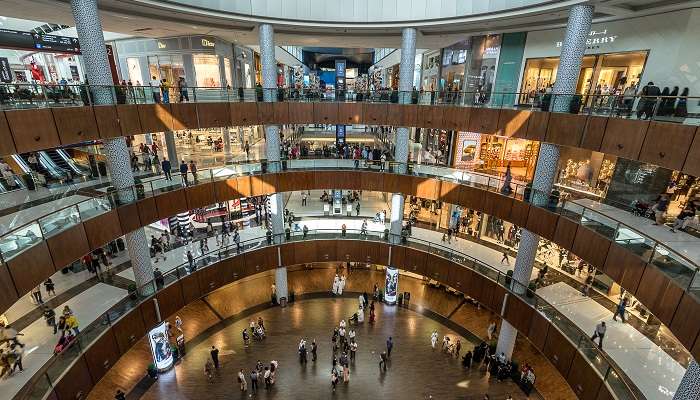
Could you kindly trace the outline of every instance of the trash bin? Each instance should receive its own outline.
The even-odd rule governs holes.
[[[279,300],[279,305],[282,307],[286,307],[287,303],[287,298],[285,297],[281,297]]]

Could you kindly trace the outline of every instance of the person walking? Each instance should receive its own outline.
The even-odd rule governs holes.
[[[332,391],[335,392],[338,381],[338,377],[336,372],[334,368],[331,373],[331,379]]]
[[[182,160],[180,165],[179,168],[181,175],[183,185],[187,186],[188,184],[188,179],[187,175],[188,171],[188,167],[184,160]]]
[[[360,211],[361,207],[359,200],[356,204],[355,208],[356,210],[356,216],[359,216],[360,215]]]
[[[627,297],[623,297],[618,304],[615,312],[613,316],[613,320],[617,322],[617,318],[618,314],[621,317],[622,323],[625,323],[625,313],[628,302],[628,301]]]
[[[382,372],[386,372],[387,366],[386,367],[387,360],[387,356],[386,352],[382,352],[380,355],[380,358],[379,367]]]
[[[243,369],[240,369],[239,373],[238,374],[238,381],[240,386],[240,390],[243,391],[247,391],[247,383]]]
[[[315,362],[317,358],[317,345],[314,338],[314,340],[312,342],[311,347],[312,361]]]
[[[210,352],[211,357],[215,368],[218,369],[219,369],[219,360],[218,356],[219,354],[219,350],[214,346],[212,346]]]
[[[186,254],[189,266],[190,272],[194,271],[195,269],[194,262],[194,258],[190,250],[188,250]]]
[[[437,341],[439,336],[437,330],[434,330],[431,335],[431,346],[434,350],[436,347]]]
[[[165,157],[161,163],[161,167],[163,172],[165,176],[165,180],[172,181],[171,168],[171,164],[169,160],[167,159]]]
[[[304,191],[302,191],[301,196],[302,200],[301,204],[302,206],[306,206],[307,204],[307,200],[308,196],[306,192]]]
[[[501,264],[511,265],[509,263],[509,259],[507,250],[504,250],[503,253],[501,261]]]
[[[55,285],[51,278],[49,278],[44,282],[44,286],[47,293],[47,295],[54,296],[56,295],[55,290]]]
[[[250,374],[251,384],[251,390],[254,395],[257,392],[258,384],[258,373],[257,369],[253,369]]]
[[[595,339],[598,338],[599,340],[599,348],[602,349],[602,345],[603,339],[605,335],[607,327],[604,321],[601,321],[600,323],[596,325],[594,333],[592,337],[591,336],[591,340],[595,342]]]
[[[197,168],[196,164],[192,159],[189,164],[189,168],[191,175],[192,173],[194,183],[196,184],[198,181],[197,172]]]
[[[496,324],[493,320],[489,325],[487,329],[487,336],[490,341],[492,339],[496,329]]]
[[[387,349],[386,354],[387,352],[387,357],[390,358],[391,356],[391,352],[393,348],[393,340],[391,336],[390,336],[387,341],[386,343]]]

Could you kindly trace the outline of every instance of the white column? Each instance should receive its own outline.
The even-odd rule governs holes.
[[[416,28],[402,28],[402,35],[401,58],[399,72],[399,99],[401,104],[410,104],[412,93],[415,62]],[[406,173],[406,165],[408,162],[410,128],[406,127],[397,127],[394,155],[394,160],[401,164],[397,168],[397,173]],[[392,196],[391,223],[390,232],[395,241],[401,235],[404,204],[404,196],[395,192]]]
[[[575,92],[582,60],[586,47],[586,40],[589,35],[593,13],[593,6],[584,4],[573,6],[570,10],[566,33],[562,46],[561,56],[553,93],[552,111],[559,112],[568,112],[571,96],[561,96]],[[533,189],[530,200],[534,206],[546,206],[556,175],[559,158],[559,147],[553,144],[541,143],[534,177],[532,185]],[[523,228],[513,271],[512,290],[519,295],[526,292],[530,279],[539,241],[538,235]],[[514,348],[517,331],[513,326],[504,321],[501,327],[497,348],[499,353],[503,351],[509,359]]]
[[[222,139],[224,143],[224,148],[223,146],[224,154],[227,155],[227,156],[231,154],[231,144],[230,131],[228,127],[223,127],[221,128],[222,132]]]
[[[96,0],[71,0],[71,7],[75,22],[88,81],[92,85],[91,90],[93,104],[115,104],[113,84],[100,17]],[[112,185],[118,190],[120,203],[129,203],[135,201],[134,179],[131,167],[129,150],[123,137],[102,140]],[[144,286],[153,279],[153,275],[149,252],[144,229],[140,228],[132,232],[126,234],[126,242],[135,277],[136,285],[143,294],[148,294],[153,291],[153,286]]]
[[[177,152],[175,138],[173,131],[167,131],[163,132],[167,153],[167,157],[170,162],[173,169],[177,169],[180,163]]]
[[[281,298],[285,298],[289,300],[288,288],[287,269],[285,266],[278,266],[275,271],[275,285],[276,297],[278,304]]]

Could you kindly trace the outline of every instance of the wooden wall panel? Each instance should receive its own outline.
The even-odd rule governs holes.
[[[49,246],[44,242],[40,242],[32,247],[31,250],[25,251],[17,255],[8,261],[5,262],[14,282],[20,297],[28,293],[56,271],[54,267],[49,250]]]
[[[87,220],[83,224],[90,249],[95,249],[119,237],[124,233],[121,228],[120,218],[117,210],[113,210]],[[135,207],[131,210],[136,211]]]
[[[437,179],[417,177],[413,177],[412,180],[410,192],[411,193],[420,198],[429,199],[434,200],[438,198],[440,191],[440,186],[441,182]]]
[[[439,200],[451,204],[460,204],[460,193],[463,186],[452,182],[442,181],[440,187]]]
[[[602,269],[604,273],[617,282],[626,289],[634,293],[637,289],[647,263],[635,254],[623,247],[613,242],[609,248],[605,263]]]
[[[273,105],[273,115],[274,121],[278,124],[290,124],[289,102],[274,102]]]
[[[347,247],[334,240],[318,240],[316,248],[318,252],[316,256],[319,259],[316,261],[327,261],[329,262],[345,260],[353,260],[355,256],[352,252],[352,246]]]
[[[612,393],[611,389],[604,383],[600,387],[598,395],[595,400],[615,400],[616,398]]]
[[[465,185],[461,185],[460,190],[460,195],[459,200],[456,204],[469,208],[477,210],[480,210],[484,208],[484,204],[490,202],[488,201],[497,196],[497,194],[488,192]]]
[[[531,140],[543,141],[546,135],[548,123],[549,123],[550,113],[548,112],[533,111],[529,118],[527,128],[527,134],[525,138]]]
[[[535,311],[530,305],[524,302],[516,296],[509,296],[504,315],[506,320],[520,332],[527,335],[529,333]]]
[[[199,127],[197,108],[197,103],[171,103],[173,130],[195,129]]]
[[[530,205],[521,201],[513,201],[510,216],[508,219],[511,222],[519,226],[525,226],[528,217]]]
[[[433,106],[417,105],[417,119],[416,126],[420,127],[431,128],[438,128],[442,126],[443,116],[443,111],[444,107],[440,106]]]
[[[411,187],[412,181],[410,176],[401,175],[395,174],[385,173],[383,181],[384,186],[382,191],[390,193],[401,193],[405,194],[411,192]]]
[[[131,203],[117,208],[118,216],[121,230],[123,233],[127,233],[137,229],[142,226],[139,218],[138,205],[135,203]]]
[[[443,118],[441,128],[448,130],[463,131],[467,129],[472,108],[466,107],[443,106]]]
[[[684,293],[669,327],[678,340],[688,349],[692,348],[700,332],[700,324],[697,323],[697,316],[700,315],[700,304],[697,299],[690,294]]]
[[[181,285],[184,304],[188,304],[195,300],[199,299],[203,294],[201,290],[199,285],[198,272],[185,277],[180,280]]]
[[[393,245],[391,248],[391,257],[389,265],[394,266],[400,269],[406,269],[407,264],[406,253],[406,247],[397,245]]]
[[[527,137],[528,122],[533,112],[526,110],[502,109],[499,115],[498,125],[496,134],[500,136],[523,138]]]
[[[317,247],[315,241],[307,241],[303,242],[295,243],[294,250],[294,264],[298,264],[311,263],[316,261]]]
[[[392,126],[396,127],[403,126],[403,114],[406,109],[399,104],[390,103],[386,105],[387,115],[386,120],[386,124]]]
[[[694,138],[696,127],[683,124],[652,121],[649,126],[639,158],[639,161],[650,163],[674,170],[681,170],[685,162],[689,150]]]
[[[653,266],[648,266],[645,270],[637,290],[635,296],[640,302],[650,309],[653,314],[667,326],[671,324],[674,315],[684,293],[684,289],[673,283],[670,277]]]
[[[63,145],[95,140],[99,138],[98,129],[93,108],[80,106],[81,107],[67,107],[51,108],[60,140]]]
[[[97,339],[87,350],[84,354],[85,361],[93,382],[98,382],[116,362],[120,356],[120,351],[113,333],[109,328],[104,334]]]
[[[240,197],[251,197],[253,194],[253,187],[251,179],[251,176],[241,176],[236,178],[236,187]]]
[[[574,244],[572,249],[573,253],[587,261],[597,268],[601,268],[605,262],[610,244],[609,240],[590,229],[580,226],[578,227],[576,236],[574,240]]]
[[[580,146],[582,148],[589,149],[595,151],[600,151],[607,126],[608,119],[607,117],[589,116],[586,122]]]
[[[0,111],[0,156],[5,155],[9,155],[17,153],[11,131],[6,117],[4,112]]]
[[[215,264],[201,270],[196,274],[199,280],[199,286],[202,292],[202,295],[209,293],[223,286],[227,280],[225,274],[223,263],[215,263]]]
[[[254,175],[250,177],[253,193],[255,196],[273,194],[277,192],[278,182],[278,174],[274,173],[269,173],[261,175]]]
[[[158,210],[155,198],[147,198],[137,202],[138,212],[141,226],[147,225],[158,220],[159,219]]]
[[[682,169],[685,172],[697,177],[700,176],[700,126],[696,131],[693,141],[691,145]]]
[[[13,138],[17,153],[25,153],[37,150],[52,148],[60,146],[60,141],[51,109],[29,109],[25,110],[11,110],[5,111],[6,118]]]
[[[214,182],[214,194],[217,201],[222,202],[228,200],[232,200],[240,197],[237,187],[238,182],[237,178],[230,178],[228,179]]]
[[[137,105],[133,104],[134,105],[116,105],[116,109],[122,137],[123,136],[135,135],[140,133],[149,132],[144,128],[142,128]]]
[[[155,197],[159,219],[167,218],[181,212],[188,210],[186,197],[184,188],[159,194],[159,195]]]
[[[260,122],[258,121],[257,102],[238,102],[236,103],[230,103],[230,113],[231,125],[236,126],[243,126],[256,125]]]
[[[469,131],[485,134],[496,134],[498,130],[499,117],[500,109],[486,108],[473,108],[471,112],[469,124]]]
[[[229,104],[225,103],[196,103],[199,126],[201,128],[207,128],[226,127],[232,125],[232,117],[229,111]]]
[[[384,187],[384,178],[386,174],[382,173],[374,172],[363,172],[361,178],[361,183],[363,187],[367,190],[374,191],[382,191]]]
[[[596,400],[602,383],[602,379],[588,362],[581,354],[577,352],[572,362],[569,373],[566,377],[566,379],[580,400]]]
[[[112,105],[101,105],[99,106],[93,106],[93,110],[98,130],[98,134],[100,138],[112,138],[122,136],[120,124],[116,106]]]
[[[139,104],[137,106],[140,125],[143,132],[164,132],[169,130],[173,130],[173,123],[170,104]]]
[[[59,400],[77,400],[86,398],[93,386],[92,378],[89,372],[88,366],[83,356],[82,355],[77,358],[75,362],[54,386],[54,390]]]
[[[410,248],[405,248],[405,258],[403,267],[407,271],[415,273],[421,275],[426,275],[427,267],[427,253],[417,250]],[[401,266],[394,264],[398,267]]]
[[[334,102],[317,102],[313,104],[314,110],[314,121],[318,123],[329,124],[334,124],[338,123],[338,103]]]
[[[553,239],[559,217],[558,215],[539,207],[530,207],[526,227],[529,230],[549,240]]]
[[[174,314],[185,305],[183,297],[182,288],[179,281],[178,281],[168,286],[156,294],[160,310],[161,315],[163,319],[167,318]]]
[[[289,171],[279,175],[278,184],[277,182],[279,192],[283,192],[303,190],[310,190],[314,184],[314,171]],[[361,174],[355,174],[359,180],[361,178]]]
[[[298,124],[305,123],[311,123],[315,122],[314,119],[313,103],[295,102],[291,102],[288,107],[289,109],[289,119],[290,123]]]
[[[413,105],[397,105],[399,110],[400,120],[401,121],[400,126],[413,127],[417,125],[418,112],[418,108]]]
[[[0,314],[4,313],[5,311],[17,301],[19,297],[17,291],[14,286],[10,273],[6,264],[0,264],[0,293],[2,293],[2,296],[0,296]]]
[[[224,276],[228,282],[232,282],[242,278],[245,271],[244,264],[244,257],[234,257],[224,260],[223,262],[225,266],[224,272]]]
[[[573,345],[555,328],[553,327],[549,329],[544,349],[544,354],[563,376],[568,376],[572,361],[577,351]]]
[[[603,140],[600,151],[607,154],[612,154],[621,157],[633,160],[638,159],[642,146],[644,142],[647,129],[649,125],[649,121],[635,120],[615,118],[610,118],[607,123]]]
[[[495,216],[499,218],[508,220],[510,216],[514,200],[512,198],[500,195],[497,195],[490,199],[491,205],[491,215]]]
[[[573,147],[578,146],[581,141],[588,116],[580,114],[556,113],[552,113],[549,119],[545,141],[551,143]]]
[[[78,224],[59,233],[47,239],[47,244],[57,271],[77,260],[86,254],[91,251],[84,228],[82,224]]]
[[[505,298],[506,293],[506,289],[503,287],[488,279],[488,285],[492,286],[490,299],[487,299],[488,302],[486,304],[488,308],[489,308],[499,315],[503,307],[503,303]]]
[[[557,220],[556,227],[553,238],[554,242],[563,247],[569,249],[573,246],[574,239],[579,225],[575,222],[567,218],[563,217],[559,217]]]
[[[274,123],[274,116],[273,103],[267,102],[259,102],[257,107],[258,113],[258,119],[259,123],[264,124],[270,124]]]
[[[447,283],[448,279],[449,271],[452,264],[450,261],[441,257],[432,254],[428,256],[428,261],[426,264],[426,269],[424,275],[436,281],[443,283]]]
[[[119,349],[122,355],[126,353],[141,337],[145,335],[146,330],[140,311],[135,310],[128,313],[111,326]]]
[[[141,314],[144,324],[146,331],[147,332],[154,327],[159,323],[157,315],[156,310],[155,302],[153,301],[154,297],[153,297],[146,300],[139,305],[139,310]]]
[[[363,119],[362,111],[363,111],[362,103],[339,103],[338,108],[338,119],[339,123],[344,124],[359,124]]]
[[[376,103],[363,103],[363,115],[366,124],[371,125],[385,125],[387,122],[387,118],[388,108],[386,104]]]
[[[527,335],[529,339],[538,350],[543,351],[546,341],[550,327],[550,323],[543,315],[536,311],[533,311],[531,322]]]
[[[190,210],[210,205],[215,203],[216,201],[213,189],[213,183],[205,183],[203,184],[188,187],[185,189],[186,201],[187,206]]]

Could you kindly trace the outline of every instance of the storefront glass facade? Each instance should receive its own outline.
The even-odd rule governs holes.
[[[515,139],[490,135],[483,135],[472,132],[457,132],[452,163],[455,168],[497,175],[504,175],[510,165],[512,177],[517,180],[530,180],[534,172],[538,150],[538,142],[521,139]]]

